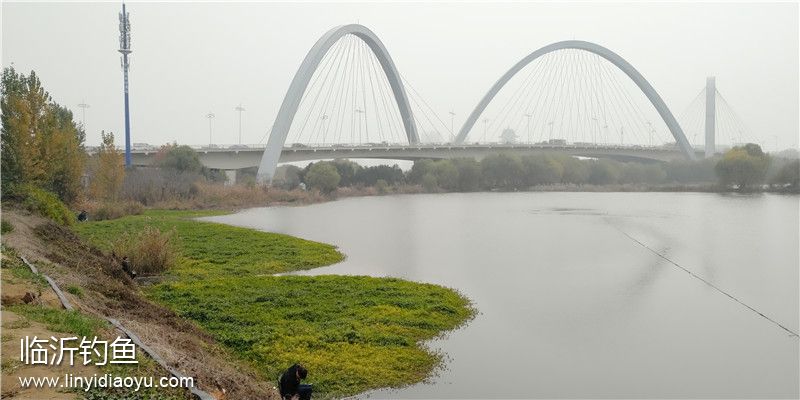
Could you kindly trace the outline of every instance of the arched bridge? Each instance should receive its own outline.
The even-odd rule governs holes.
[[[670,131],[681,151],[690,159],[695,159],[695,154],[676,119],[663,100],[648,81],[629,63],[611,50],[591,42],[572,40],[554,43],[538,49],[521,60],[503,75],[498,80],[489,90],[468,117],[455,140],[456,144],[463,143],[475,123],[491,101],[504,86],[521,70],[526,66],[543,55],[559,50],[570,49],[583,50],[603,57],[625,73],[642,91],[658,112]]]
[[[609,157],[621,159],[651,159],[660,160],[682,156],[691,159],[697,158],[695,152],[672,113],[650,83],[629,63],[611,50],[593,43],[573,40],[555,43],[538,49],[521,60],[509,70],[493,85],[468,117],[451,145],[421,145],[417,123],[405,85],[388,51],[376,34],[362,25],[351,24],[335,27],[324,34],[311,48],[302,62],[291,83],[275,119],[266,145],[258,163],[258,179],[264,181],[272,178],[279,162],[308,160],[340,157],[359,158],[391,158],[400,159],[465,157],[469,156],[480,157],[487,151],[559,151],[569,154],[593,157]],[[656,146],[621,149],[620,146],[585,143],[567,144],[563,140],[503,146],[493,145],[463,145],[468,134],[486,108],[499,92],[519,71],[538,58],[549,53],[566,49],[582,50],[599,56],[610,62],[629,77],[638,87],[657,111],[674,138],[677,147],[669,148]],[[315,84],[312,80],[329,51],[346,35],[352,35],[363,41],[377,61],[391,91],[392,100],[397,108],[408,145],[391,146],[359,145],[319,146],[285,147],[290,130],[306,93]],[[207,159],[212,154],[224,154],[229,157],[247,156],[248,161],[241,163],[225,163],[236,169],[245,164],[250,167],[253,152],[253,148],[230,151],[209,149]],[[210,167],[228,169],[220,166],[206,164]],[[353,112],[366,113],[357,107]],[[362,127],[359,114],[358,130]],[[324,125],[327,114],[321,117]]]

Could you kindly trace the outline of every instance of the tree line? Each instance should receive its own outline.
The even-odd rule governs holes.
[[[193,148],[174,144],[162,146],[155,159],[154,168],[124,169],[121,151],[115,146],[113,133],[101,132],[101,144],[93,155],[86,154],[84,127],[74,121],[72,111],[54,101],[33,70],[27,76],[12,68],[4,68],[0,83],[2,120],[1,167],[2,198],[28,202],[32,208],[68,221],[68,209],[62,203],[75,207],[85,206],[87,201],[108,204],[135,202],[139,207],[177,200],[195,198],[198,192],[226,179],[224,172],[205,168]],[[702,160],[643,163],[596,159],[584,159],[563,155],[545,153],[522,156],[511,154],[493,154],[481,160],[468,159],[416,160],[410,170],[404,171],[396,165],[363,166],[348,160],[319,161],[302,168],[282,165],[274,184],[290,191],[301,185],[328,195],[339,188],[373,187],[381,194],[404,187],[420,188],[428,192],[462,192],[486,190],[524,190],[541,186],[636,185],[655,188],[666,185],[715,185],[718,190],[758,190],[769,184],[771,189],[793,192],[800,190],[800,161],[796,158],[775,157],[764,152],[757,144],[737,146],[718,157]],[[248,187],[255,187],[254,169],[240,175]],[[138,209],[128,204],[116,214]]]
[[[651,187],[670,185],[708,185],[719,184],[721,189],[732,188],[742,190],[756,189],[759,185],[766,184],[797,191],[800,166],[797,160],[772,159],[754,143],[728,150],[722,157],[692,161],[679,160],[663,163],[622,162],[606,159],[583,159],[557,154],[537,154],[521,156],[501,153],[488,156],[479,161],[469,158],[432,160],[428,159],[416,160],[410,170],[405,172],[397,166],[365,166],[343,159],[311,163],[303,169],[291,165],[283,167],[275,183],[289,189],[303,185],[329,194],[340,187],[357,187],[378,186],[382,188],[404,185],[417,185],[429,192],[465,192],[487,190],[524,190],[538,186],[625,185],[637,185]]]

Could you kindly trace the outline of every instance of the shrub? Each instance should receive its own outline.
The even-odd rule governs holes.
[[[10,232],[13,231],[13,225],[9,222],[5,220],[2,220],[1,223],[1,228],[0,233],[5,234]]]
[[[82,299],[84,295],[83,291],[80,287],[72,285],[65,288],[66,292],[70,293]]]
[[[337,187],[341,179],[336,167],[330,163],[320,162],[311,164],[304,178],[306,183],[312,188],[317,189],[326,194],[333,192]]]
[[[143,213],[144,207],[141,203],[134,201],[123,201],[121,202],[106,202],[102,203],[91,211],[89,211],[89,215],[90,219],[98,221],[120,218],[127,215],[139,215]]]
[[[178,256],[178,246],[175,232],[162,233],[158,228],[148,226],[138,233],[124,233],[111,244],[112,252],[119,257],[128,257],[132,267],[137,273],[146,274],[161,273],[173,266]]]
[[[24,195],[23,207],[32,212],[39,214],[56,222],[62,225],[70,225],[74,223],[76,219],[75,215],[70,211],[67,207],[55,194],[30,185],[25,185],[20,192]]]
[[[387,194],[389,190],[389,186],[387,182],[386,181],[382,179],[378,179],[375,184],[375,187],[379,195],[380,194]]]

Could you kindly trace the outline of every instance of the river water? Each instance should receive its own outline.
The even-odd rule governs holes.
[[[337,245],[348,257],[343,263],[301,273],[389,276],[445,285],[459,290],[474,302],[480,314],[466,326],[428,344],[446,354],[445,367],[429,381],[398,390],[374,391],[364,396],[379,398],[545,398],[562,397],[797,398],[799,394],[798,338],[779,326],[798,333],[800,196],[734,195],[685,193],[474,193],[353,198],[309,206],[252,209],[210,220],[296,236]]]

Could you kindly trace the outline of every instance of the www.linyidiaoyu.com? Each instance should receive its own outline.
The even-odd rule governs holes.
[[[75,376],[71,374],[66,374],[62,377],[18,377],[20,386],[24,388],[54,388],[81,389],[88,391],[93,388],[111,388],[130,389],[137,391],[143,388],[190,388],[194,387],[194,378],[190,377],[161,377],[157,379],[153,377],[128,377],[114,376],[110,374],[87,376]]]

